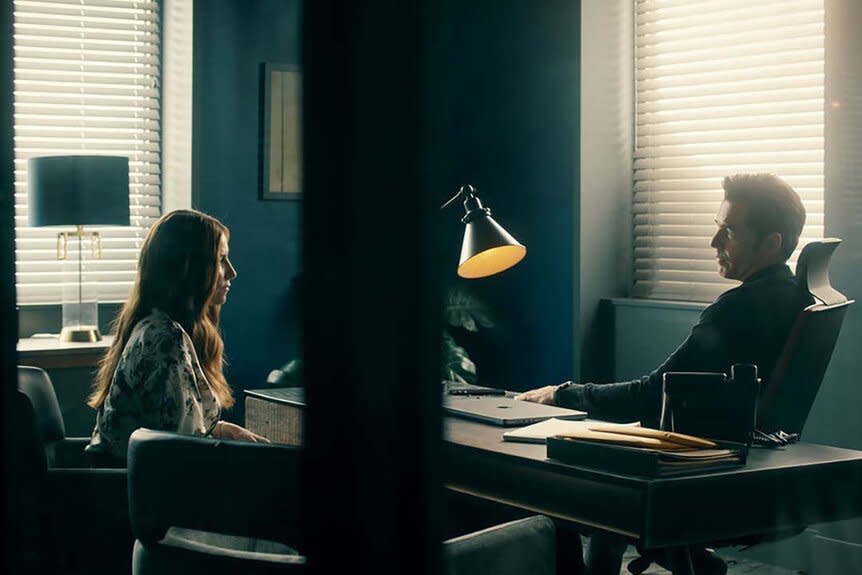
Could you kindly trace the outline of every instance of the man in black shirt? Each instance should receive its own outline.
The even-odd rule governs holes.
[[[538,388],[519,395],[518,399],[587,410],[593,418],[626,421],[640,420],[644,425],[656,426],[660,412],[662,375],[668,371],[712,371],[729,373],[733,363],[751,363],[757,365],[760,378],[767,382],[789,332],[799,312],[811,302],[810,296],[801,291],[786,262],[797,245],[805,219],[805,210],[798,196],[788,184],[772,174],[740,174],[723,179],[725,196],[715,220],[718,228],[712,240],[720,275],[729,279],[740,280],[742,284],[724,293],[702,313],[687,339],[653,372],[637,380],[603,384],[566,382],[560,385]]]
[[[790,330],[800,311],[812,302],[810,296],[800,289],[786,262],[796,247],[805,221],[805,210],[798,195],[787,183],[772,174],[740,174],[723,179],[724,198],[715,221],[718,227],[710,245],[715,249],[719,274],[726,278],[743,282],[724,293],[705,310],[685,341],[653,372],[637,380],[603,384],[566,382],[560,385],[538,388],[519,395],[518,399],[586,410],[592,418],[622,421],[641,421],[643,425],[657,427],[661,406],[662,375],[668,371],[708,371],[729,373],[733,363],[749,363],[757,365],[759,375],[764,381],[768,380]],[[587,552],[587,568],[590,573],[619,572],[620,545],[610,545],[599,553]],[[594,538],[590,546],[601,546],[609,542],[607,538]],[[611,546],[619,556],[610,563],[607,551]]]

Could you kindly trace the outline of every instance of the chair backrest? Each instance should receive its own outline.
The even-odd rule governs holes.
[[[64,422],[57,397],[51,381],[47,373],[42,368],[27,366],[18,366],[18,389],[27,396],[33,409],[40,436],[43,444],[48,444],[65,439],[65,429]]]
[[[767,431],[781,430],[790,433],[801,433],[818,392],[841,328],[847,309],[853,302],[829,285],[828,267],[831,256],[842,240],[834,238],[827,238],[807,244],[799,257],[796,274],[800,288],[806,290],[815,299],[814,303],[801,312],[793,326],[779,358],[761,395],[758,410],[758,428]]]
[[[557,571],[556,529],[553,522],[545,516],[533,516],[527,518],[496,526],[449,540],[443,545],[448,575],[554,575]]]
[[[47,557],[51,551],[46,528],[48,513],[47,496],[47,463],[31,402],[22,392],[16,390],[9,398],[10,404],[6,411],[14,420],[5,423],[15,430],[14,440],[7,443],[4,464],[4,489],[10,494],[7,501],[9,517],[15,517],[15,529],[7,535],[8,554],[3,560],[10,572],[33,573],[46,572],[51,562]]]
[[[296,547],[298,539],[299,487],[299,466],[300,448],[278,445],[249,443],[205,438],[169,432],[138,429],[131,435],[128,453],[129,505],[133,535],[144,545],[157,545],[170,528],[190,529],[226,535],[265,539]]]
[[[41,369],[19,367],[20,390],[14,394],[15,441],[10,443],[11,452],[7,458],[7,482],[22,486],[15,503],[22,507],[22,512],[15,514],[19,536],[24,538],[22,545],[36,545],[26,553],[30,560],[39,562],[41,567],[20,569],[22,573],[65,573],[71,575],[96,572],[123,573],[131,563],[131,549],[133,541],[129,527],[125,472],[52,466],[53,449],[69,439],[44,442],[62,435],[56,426],[59,409],[49,380]],[[39,530],[39,537],[33,540],[34,529]]]

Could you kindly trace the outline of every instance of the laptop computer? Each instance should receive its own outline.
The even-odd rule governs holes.
[[[503,396],[507,394],[503,389],[481,386],[464,382],[460,382],[445,380],[443,382],[445,393],[449,395],[455,395],[459,396],[470,395],[486,395]]]
[[[575,420],[586,418],[587,412],[513,399],[509,397],[479,396],[445,396],[444,401],[444,410],[449,414],[506,427],[521,426],[543,421],[552,418]]]

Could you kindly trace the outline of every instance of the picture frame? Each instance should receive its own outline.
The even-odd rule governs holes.
[[[263,63],[262,69],[261,96],[262,94],[260,200],[299,200],[302,196],[302,80],[299,66],[273,63]]]

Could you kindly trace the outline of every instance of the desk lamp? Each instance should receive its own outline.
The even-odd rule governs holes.
[[[444,204],[441,209],[448,207],[458,200],[463,198],[463,203],[466,213],[461,220],[466,226],[457,273],[461,278],[472,279],[490,276],[510,268],[522,260],[526,254],[526,247],[521,244],[491,217],[491,210],[483,206],[476,194],[476,188],[470,184],[461,187],[458,193]]]
[[[77,238],[78,250],[78,274],[77,297],[74,301],[63,301],[63,326],[59,339],[63,341],[88,342],[100,340],[96,299],[84,302],[82,249],[84,236],[91,238],[93,255],[97,259],[102,257],[101,237],[98,231],[84,232],[84,225],[129,225],[129,162],[126,156],[48,156],[31,158],[28,162],[28,203],[29,225],[34,227],[53,226],[75,226],[75,232],[59,232],[57,240],[57,260],[67,260],[69,238]]]

